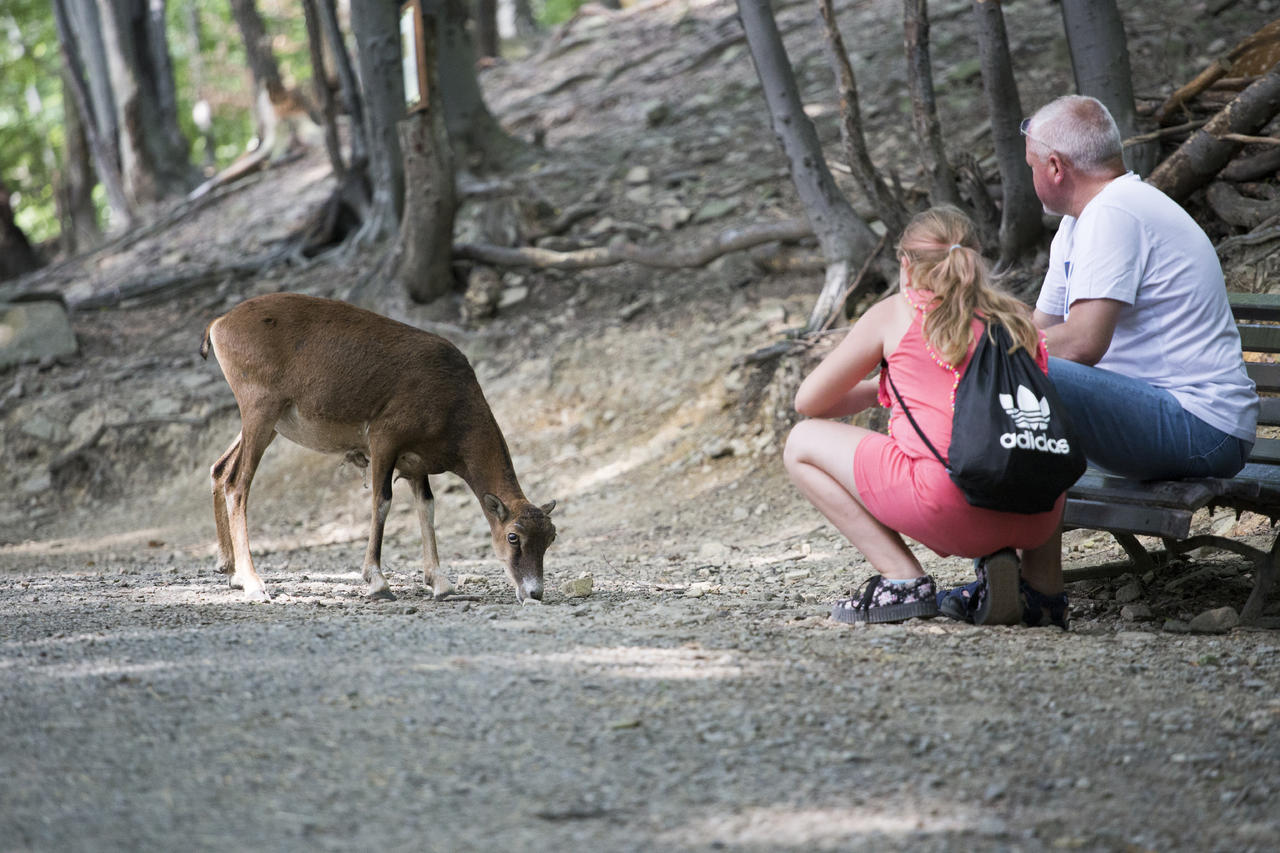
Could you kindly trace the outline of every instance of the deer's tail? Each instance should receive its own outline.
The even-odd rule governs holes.
[[[210,333],[213,324],[212,320],[205,328],[199,351],[202,358],[207,360],[208,354],[212,348]]]

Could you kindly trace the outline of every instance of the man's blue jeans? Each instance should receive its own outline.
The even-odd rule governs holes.
[[[1112,371],[1055,358],[1049,358],[1049,374],[1088,460],[1094,465],[1120,475],[1143,480],[1234,476],[1244,465],[1253,444],[1216,429],[1185,410],[1169,392]]]

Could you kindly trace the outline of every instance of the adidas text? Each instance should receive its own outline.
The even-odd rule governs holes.
[[[1043,435],[1037,435],[1031,430],[1025,430],[1019,433],[1005,433],[1000,436],[1000,443],[1003,448],[1008,449],[1018,448],[1023,449],[1030,449],[1060,455],[1068,455],[1071,451],[1069,441],[1065,439],[1050,439]]]

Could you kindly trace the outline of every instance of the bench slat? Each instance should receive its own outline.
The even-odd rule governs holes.
[[[1280,397],[1260,397],[1260,407],[1258,419],[1258,424],[1266,426],[1273,426],[1280,425]]]
[[[1189,535],[1193,510],[1136,504],[1119,504],[1102,502],[1080,498],[1072,498],[1067,504],[1063,520],[1064,528],[1085,528],[1182,539]]]
[[[1255,462],[1251,460],[1237,475],[1235,479],[1245,480],[1257,482],[1265,489],[1273,489],[1280,490],[1280,469],[1271,464]],[[1262,441],[1277,441],[1275,440],[1265,439]]]
[[[1210,479],[1196,480],[1143,482],[1110,475],[1091,467],[1069,491],[1070,498],[1116,503],[1139,503],[1181,508],[1196,509],[1206,505],[1226,490],[1228,481]]]
[[[1257,386],[1259,391],[1280,391],[1280,364],[1274,363],[1252,362],[1246,362],[1247,373]]]
[[[1250,463],[1280,464],[1280,439],[1257,438],[1249,458]]]
[[[1257,294],[1229,293],[1229,301],[1234,315],[1237,319],[1252,320],[1280,320],[1280,299],[1274,294]]]
[[[1280,352],[1280,325],[1263,325],[1248,321],[1239,323],[1237,327],[1241,336],[1243,351],[1271,353]]]

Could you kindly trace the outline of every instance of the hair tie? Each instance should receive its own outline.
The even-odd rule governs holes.
[[[948,255],[954,250],[963,248],[962,244],[956,243],[958,244],[953,244],[949,247],[948,251]]]

